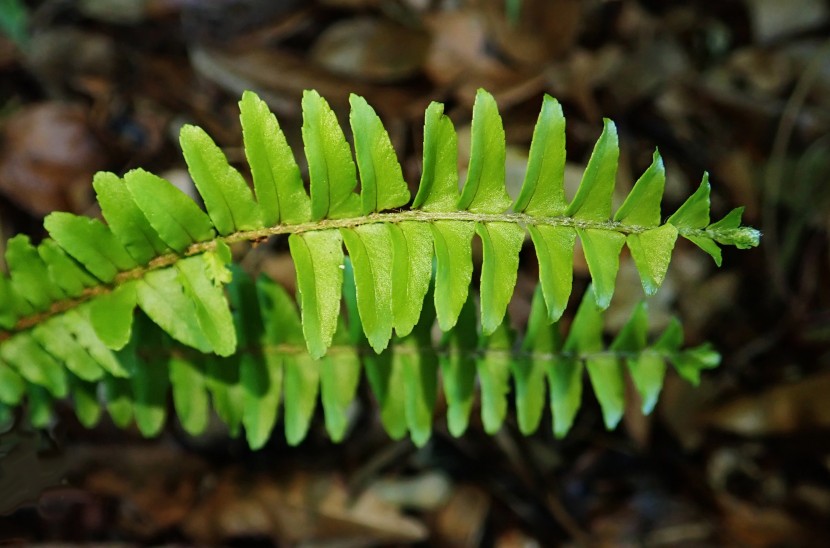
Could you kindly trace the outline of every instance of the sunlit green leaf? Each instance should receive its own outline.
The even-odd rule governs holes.
[[[511,201],[505,190],[505,136],[500,115],[494,98],[484,90],[478,89],[474,105],[471,132],[471,149],[466,181],[458,202],[457,208],[479,213],[502,213],[510,207]]]
[[[418,191],[411,207],[431,211],[454,211],[459,198],[458,185],[458,145],[457,136],[451,120],[443,113],[445,105],[432,101],[425,113],[422,174]]]
[[[267,227],[281,223],[294,224],[310,220],[311,213],[309,196],[305,192],[297,163],[275,116],[271,113],[266,104],[253,91],[245,91],[239,104],[245,152],[251,171],[263,222]]]
[[[399,162],[388,135],[379,117],[363,97],[351,93],[350,98],[351,111],[350,122],[354,139],[355,156],[360,173],[362,213],[365,215],[406,205],[410,198],[409,190],[404,180]]]
[[[117,350],[126,345],[130,338],[132,326],[134,310],[137,304],[136,285],[135,280],[118,286],[112,291],[103,295],[92,301],[89,306],[90,319],[95,330],[102,342],[112,349]]]
[[[561,105],[546,93],[534,131],[531,143],[526,173],[520,193],[513,207],[516,212],[523,212],[530,215],[551,216],[562,215],[567,208],[564,192],[565,148],[565,120]]]
[[[614,221],[620,222],[630,225],[649,227],[656,227],[660,225],[661,219],[661,210],[660,205],[665,185],[665,171],[663,161],[659,153],[655,150],[652,163],[646,171],[640,177],[627,197],[614,216]]]
[[[238,171],[229,165],[224,154],[201,127],[186,124],[180,130],[180,144],[193,181],[203,199],[210,217],[220,234],[226,235],[236,231],[253,230],[262,226],[261,214],[250,189],[244,179]]]
[[[134,259],[141,264],[145,264],[155,256],[166,251],[168,247],[158,235],[134,200],[125,182],[113,173],[98,172],[93,179],[93,186],[104,217],[112,232]]]
[[[188,196],[169,182],[144,170],[136,169],[125,174],[124,181],[134,201],[158,235],[174,251],[181,253],[192,243],[213,239],[215,234],[211,220]]]
[[[360,211],[360,197],[353,192],[357,183],[355,167],[350,148],[334,113],[324,99],[315,91],[306,90],[303,95],[302,103],[303,119],[302,132],[310,179],[312,220],[316,221],[325,218],[333,219],[357,216]]]
[[[611,216],[611,199],[615,183],[619,151],[617,132],[614,123],[605,119],[603,131],[595,146],[590,159],[586,167],[581,183],[573,200],[566,211],[566,215],[581,219],[600,221],[607,221]]]

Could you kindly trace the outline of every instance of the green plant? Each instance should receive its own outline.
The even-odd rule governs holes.
[[[303,95],[303,136],[310,180],[310,197],[306,194],[299,169],[274,116],[254,94],[246,91],[240,103],[244,142],[256,195],[201,128],[186,125],[180,135],[185,159],[208,212],[163,179],[139,169],[123,176],[99,172],[93,183],[106,223],[58,211],[43,222],[51,237],[35,247],[21,234],[8,241],[6,257],[9,275],[0,277],[0,397],[7,411],[27,399],[32,422],[47,422],[52,399],[71,395],[81,422],[93,425],[104,404],[117,425],[126,426],[134,417],[141,432],[153,436],[164,423],[168,387],[184,429],[196,434],[206,425],[209,399],[234,434],[243,426],[251,446],[261,446],[272,430],[282,392],[287,440],[297,444],[304,436],[320,390],[329,431],[335,440],[344,436],[346,408],[354,398],[362,365],[378,402],[385,427],[394,438],[410,434],[420,444],[430,436],[437,370],[441,370],[451,433],[458,435],[466,428],[478,373],[485,429],[493,433],[504,419],[510,376],[513,380],[519,425],[523,433],[536,430],[544,403],[544,376],[550,381],[555,434],[565,435],[580,404],[584,363],[610,429],[620,420],[623,404],[623,360],[627,364],[648,412],[656,401],[668,359],[685,378],[695,382],[701,369],[717,365],[719,357],[708,346],[681,351],[682,331],[676,321],[652,346],[646,343],[647,321],[643,305],[609,347],[603,346],[601,310],[610,304],[623,245],[628,246],[647,294],[655,293],[664,278],[677,236],[686,237],[721,262],[719,243],[745,248],[758,244],[758,231],[740,226],[741,208],[710,224],[708,180],[663,224],[660,209],[665,177],[659,154],[612,217],[612,201],[618,153],[615,125],[607,120],[575,197],[568,203],[564,194],[565,123],[559,103],[546,96],[533,137],[525,182],[514,204],[504,186],[505,138],[494,98],[480,90],[473,111],[471,160],[463,190],[458,194],[457,135],[441,104],[433,103],[426,111],[423,170],[419,188],[409,210],[410,194],[385,129],[372,108],[360,97],[352,96],[350,121],[361,190],[357,195],[356,162],[334,114],[314,91]],[[301,317],[283,289],[264,278],[254,283],[232,260],[230,245],[286,233],[297,273]],[[527,332],[518,346],[503,320],[513,290],[526,230],[539,258],[540,282]],[[565,338],[557,325],[571,294],[575,239],[580,238],[593,281]],[[479,321],[468,294],[473,272],[471,241],[476,234],[482,242]],[[437,347],[431,338],[434,320],[446,335]],[[348,326],[340,312],[342,293],[348,306]],[[436,306],[421,308],[429,292]]]

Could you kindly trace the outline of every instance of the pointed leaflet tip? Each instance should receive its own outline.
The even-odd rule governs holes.
[[[709,223],[710,193],[709,174],[705,173],[700,185],[694,194],[688,198],[674,214],[670,216],[667,222],[672,224],[678,228],[705,228]]]
[[[659,226],[661,219],[661,210],[660,206],[665,186],[665,171],[663,161],[658,151],[655,151],[651,165],[640,177],[627,197],[614,216],[614,221],[621,222],[625,224],[638,226],[653,227]]]
[[[254,199],[250,189],[240,173],[229,164],[223,152],[203,129],[197,126],[185,125],[180,132],[180,144],[193,181],[203,199],[211,219],[220,233],[226,235],[237,231],[252,230],[262,227],[259,208]]]
[[[618,138],[615,124],[610,119],[604,119],[604,126],[603,131],[595,146],[584,173],[581,183],[573,200],[566,211],[566,215],[581,219],[600,221],[607,221],[611,215],[611,201],[615,183],[619,153]]]
[[[351,93],[350,98],[351,111],[350,120],[354,142],[355,154],[360,174],[362,211],[364,215],[402,206],[409,201],[410,195],[395,152],[388,135],[379,117],[363,97]]]
[[[471,148],[466,181],[456,208],[478,213],[502,213],[508,209],[512,202],[505,189],[505,136],[501,118],[495,100],[492,95],[479,88],[474,104],[471,131]]]
[[[253,92],[245,91],[239,105],[245,152],[250,167],[257,199],[261,210],[262,220],[265,226],[273,226],[280,223],[295,224],[311,220],[310,201],[304,188],[298,165],[274,114],[270,112],[266,103]]]
[[[353,217],[360,215],[360,197],[353,192],[357,183],[355,166],[350,148],[334,113],[325,100],[315,91],[304,91],[302,103],[303,119],[302,133],[305,152],[308,164],[311,192],[311,208],[312,220],[317,221],[325,218],[334,219]]]
[[[565,146],[565,120],[561,105],[554,99],[545,93],[541,111],[536,124],[531,142],[527,169],[520,193],[513,207],[516,212],[524,212],[531,215],[554,216],[562,215],[567,207],[564,192]]]
[[[443,113],[445,105],[432,101],[425,113],[422,174],[419,187],[412,205],[413,208],[428,211],[453,211],[458,200],[458,167],[457,163],[458,149],[457,135],[451,120]]]

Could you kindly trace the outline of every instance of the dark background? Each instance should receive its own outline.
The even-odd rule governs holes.
[[[185,436],[172,418],[159,440],[143,440],[136,431],[118,432],[106,419],[91,432],[79,426],[68,407],[59,407],[49,431],[33,431],[21,418],[0,435],[0,542],[17,543],[60,541],[200,544],[423,545],[542,546],[554,545],[830,546],[830,322],[827,237],[830,221],[830,3],[819,0],[445,0],[321,0],[317,2],[248,0],[100,0],[27,2],[0,0],[0,255],[6,239],[20,231],[42,239],[42,216],[55,209],[97,215],[90,182],[96,170],[123,172],[140,165],[188,188],[190,184],[175,137],[182,123],[198,123],[214,137],[234,164],[245,170],[236,102],[244,89],[254,89],[271,104],[300,162],[301,90],[315,88],[343,115],[350,91],[364,95],[383,118],[411,186],[419,181],[423,112],[431,100],[443,101],[459,132],[461,165],[467,157],[472,100],[479,86],[495,94],[508,134],[508,189],[515,198],[543,92],[561,100],[568,120],[568,188],[572,194],[606,116],[616,121],[622,142],[618,186],[623,197],[659,147],[669,172],[663,211],[673,211],[710,171],[714,219],[740,204],[746,206],[744,222],[764,232],[760,249],[726,250],[719,270],[701,250],[679,242],[664,288],[649,302],[656,330],[674,313],[683,320],[688,345],[712,340],[724,359],[695,389],[670,372],[656,412],[644,418],[634,398],[619,429],[607,433],[590,389],[573,430],[564,441],[553,441],[548,418],[532,438],[519,435],[513,417],[495,437],[486,436],[476,418],[463,439],[449,437],[439,401],[434,437],[423,450],[385,437],[367,397],[355,408],[354,429],[340,446],[327,441],[319,416],[302,446],[289,449],[278,429],[264,450],[253,453],[215,422],[198,440]],[[642,294],[635,270],[625,257],[607,323],[613,335]],[[533,254],[525,250],[511,313],[515,324],[523,325],[536,276]],[[255,265],[293,290],[293,272],[284,242],[274,242]],[[587,268],[577,254],[577,289],[587,282]]]

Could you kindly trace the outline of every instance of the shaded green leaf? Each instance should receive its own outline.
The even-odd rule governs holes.
[[[0,357],[6,363],[12,366],[28,382],[45,388],[58,399],[67,395],[68,388],[66,374],[63,366],[39,345],[30,333],[24,333],[18,334],[4,342],[0,349]]]
[[[566,156],[565,137],[565,120],[561,105],[554,99],[545,93],[541,110],[534,131],[531,143],[526,173],[520,193],[513,207],[516,212],[522,212],[536,216],[558,216],[563,214],[567,208],[564,191],[564,173]]]
[[[526,435],[532,433],[537,429],[543,413],[545,402],[545,372],[552,367],[550,356],[561,349],[562,341],[558,325],[550,325],[541,287],[537,285],[531,305],[531,309],[525,336],[522,343],[520,359],[515,360],[511,367],[516,392],[515,401],[519,430]]]
[[[136,319],[133,339],[125,351],[133,351],[134,367],[129,378],[133,397],[133,411],[137,427],[143,436],[150,437],[158,435],[164,426],[166,418],[167,406],[167,394],[169,386],[168,361],[163,350],[166,346],[160,331],[152,327],[146,317],[139,315]],[[155,349],[153,353],[141,354],[134,351],[133,341],[139,341],[143,347]]]
[[[672,224],[668,224],[638,234],[632,233],[627,236],[626,242],[641,278],[642,284],[646,295],[654,295],[664,280],[671,258],[672,253],[678,234],[677,230]]]
[[[206,385],[210,394],[214,409],[221,420],[227,425],[230,437],[238,437],[244,413],[245,393],[240,381],[240,363],[247,356],[235,356],[226,358],[211,356],[206,361]]]
[[[394,353],[392,359],[396,363],[394,367],[402,371],[402,382],[405,394],[405,411],[406,419],[412,441],[418,447],[424,446],[432,434],[433,413],[437,391],[437,360],[424,360],[421,354],[414,352],[406,352],[404,353]]]
[[[349,229],[340,230],[351,260],[355,274],[357,305],[364,331],[371,346],[378,354],[386,348],[391,337],[393,324],[392,303],[392,238],[389,230],[385,224],[368,224]]]
[[[129,379],[106,376],[104,379],[104,395],[106,402],[107,411],[116,426],[120,428],[126,428],[133,419],[133,402],[131,380]]]
[[[360,378],[361,365],[357,352],[348,343],[345,324],[341,321],[335,336],[335,341],[338,345],[335,351],[321,359],[319,363],[320,371],[320,388],[321,400],[325,415],[325,422],[327,431],[332,440],[336,442],[342,441],[346,433],[349,415],[349,408],[353,403]]]
[[[619,258],[622,248],[626,241],[626,237],[620,233],[597,229],[576,229],[582,244],[583,250],[592,279],[597,304],[602,310],[608,307],[614,292],[617,273],[619,268]]]
[[[449,331],[454,325],[467,298],[473,270],[471,248],[471,243],[475,228],[474,223],[458,221],[435,221],[430,225],[433,237],[436,261],[435,286],[434,302],[441,331]]]
[[[516,224],[504,222],[490,222],[486,223],[476,223],[476,232],[483,243],[483,257],[480,286],[481,312],[481,323],[483,334],[488,335],[494,332],[502,323],[506,309],[514,290],[519,262],[519,255],[525,236],[524,228]]]
[[[52,417],[54,398],[47,390],[41,386],[30,383],[27,387],[27,413],[29,421],[34,428],[44,429],[48,427]]]
[[[458,437],[462,435],[467,428],[474,398],[476,365],[475,352],[478,341],[478,336],[476,328],[476,315],[474,299],[469,299],[462,308],[456,324],[452,330],[445,334],[442,345],[449,347],[449,352],[440,357],[440,366],[445,396],[448,406],[447,415],[448,427],[451,435]]]
[[[302,132],[309,173],[311,192],[311,208],[312,220],[316,221],[325,218],[336,219],[357,216],[360,211],[360,197],[353,192],[357,182],[355,167],[350,148],[334,113],[324,99],[315,91],[306,90],[303,94],[302,104],[303,118]]]
[[[134,310],[137,304],[136,286],[137,282],[132,281],[117,286],[113,291],[100,295],[90,302],[89,309],[90,320],[96,332],[103,343],[114,351],[124,347],[130,339],[131,334]]]
[[[511,366],[513,359],[511,352],[513,341],[513,334],[505,322],[491,335],[486,337],[482,345],[485,350],[476,361],[477,372],[480,384],[481,396],[481,417],[485,432],[489,434],[494,434],[502,427],[507,411],[507,396],[510,390],[509,385]]]
[[[69,376],[73,402],[76,416],[81,424],[86,428],[93,428],[99,421],[101,416],[102,406],[98,399],[98,384],[86,381],[73,376]]]
[[[303,332],[309,352],[312,358],[316,359],[324,355],[331,342],[337,323],[340,307],[343,261],[342,236],[338,230],[292,234],[289,238],[289,244],[297,275],[297,285],[300,295]]]
[[[610,430],[616,427],[623,415],[625,404],[625,387],[622,368],[619,359],[612,355],[594,355],[586,358],[586,365],[595,394],[601,406],[605,427]]]
[[[172,386],[173,403],[180,423],[186,432],[194,436],[201,434],[206,428],[209,415],[208,399],[203,362],[188,360],[174,355],[169,362],[169,379]]]
[[[188,196],[169,182],[144,170],[136,169],[125,174],[124,181],[134,201],[157,234],[174,251],[181,253],[192,243],[213,239],[215,234],[211,220]]]
[[[641,409],[644,414],[650,414],[656,405],[664,381],[666,366],[664,358],[656,352],[645,351],[627,360],[628,368],[635,386],[640,396],[642,404]]]
[[[221,356],[230,356],[235,352],[237,340],[227,299],[224,290],[224,286],[209,279],[205,256],[196,256],[176,262],[175,267],[179,274],[177,279],[192,302],[199,328],[209,342],[213,352]]]
[[[396,334],[401,337],[408,335],[417,323],[421,315],[424,299],[428,289],[431,275],[433,251],[431,230],[426,223],[408,222],[388,225],[392,240],[392,301],[393,323]]]
[[[18,405],[21,401],[25,393],[26,385],[22,377],[10,367],[6,364],[0,361],[0,403],[10,406]]]
[[[298,445],[306,436],[316,405],[320,381],[320,362],[312,359],[309,355],[303,354],[287,355],[284,360],[284,425],[286,441],[291,445]]]
[[[576,233],[572,227],[559,227],[540,225],[528,225],[528,230],[533,241],[539,266],[539,279],[542,292],[547,306],[549,323],[559,319],[567,306],[572,289],[573,271],[573,262]]]
[[[219,233],[225,235],[238,231],[251,230],[262,227],[261,213],[250,189],[241,174],[229,164],[224,154],[202,128],[191,125],[184,125],[180,132],[180,144],[193,181],[203,199],[209,215]]]
[[[251,449],[256,450],[264,446],[270,436],[276,421],[282,392],[283,367],[281,358],[265,349],[266,355],[257,359],[247,359],[242,362],[240,370],[240,382],[244,390],[244,410],[242,420],[246,434],[246,438]]]
[[[466,181],[457,205],[457,208],[479,213],[501,213],[508,209],[512,202],[505,189],[505,136],[500,115],[494,98],[486,91],[478,89],[474,105],[471,130],[471,149]]]

